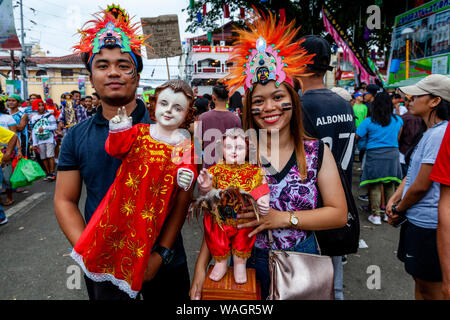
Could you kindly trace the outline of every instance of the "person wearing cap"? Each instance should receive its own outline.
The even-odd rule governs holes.
[[[353,95],[353,96],[355,100],[355,104],[353,105],[353,109],[355,116],[355,125],[357,129],[361,123],[367,116],[368,111],[366,106],[363,102],[364,98],[363,99],[363,94],[359,92],[358,92]]]
[[[129,23],[129,15],[122,9],[112,5],[97,15],[92,22],[96,27],[83,30],[81,42],[76,48],[89,72],[90,82],[103,101],[95,115],[69,129],[62,143],[58,166],[54,200],[55,214],[60,226],[70,243],[74,246],[97,208],[115,180],[117,172],[122,163],[120,159],[114,158],[106,152],[105,145],[109,132],[109,120],[118,114],[118,109],[124,107],[133,125],[140,123],[152,123],[144,103],[135,97],[143,65],[140,49],[144,39],[137,35]],[[158,239],[159,249],[150,254],[145,280],[142,286],[141,294],[146,302],[151,304],[157,301],[178,301],[187,300],[190,282],[185,250],[180,232],[185,220],[186,212],[179,213],[174,211],[165,221]],[[110,282],[97,282],[85,277],[86,285],[90,299],[129,300],[129,296]],[[120,32],[116,32],[110,37],[105,37],[104,41],[98,41],[102,33],[101,21],[107,18],[117,27],[121,26]],[[87,193],[84,218],[78,206],[83,183],[86,187]],[[96,42],[97,46],[91,47]],[[121,46],[128,43],[127,47]]]
[[[443,274],[440,263],[437,242],[438,214],[438,205],[440,197],[440,186],[438,182],[448,183],[444,174],[448,169],[442,170],[443,166],[448,167],[448,158],[436,160],[439,149],[448,125],[450,93],[450,78],[443,75],[433,74],[421,80],[416,85],[399,88],[403,93],[411,96],[410,112],[415,115],[420,116],[426,125],[426,131],[406,160],[409,165],[407,175],[396,192],[389,200],[386,211],[389,217],[389,222],[394,225],[398,224],[402,217],[407,217],[401,227],[399,244],[397,256],[404,264],[406,272],[412,276],[415,282],[415,299],[443,299],[442,288]],[[444,253],[441,241],[440,252],[444,254],[444,261],[448,261],[448,251]],[[435,162],[437,169],[430,178]],[[448,236],[440,234],[440,241]],[[449,275],[445,274],[447,283]]]
[[[352,177],[353,157],[355,146],[354,141],[356,128],[353,109],[349,103],[332,91],[326,88],[324,81],[324,77],[327,71],[332,71],[334,67],[330,66],[331,56],[331,49],[329,43],[324,39],[318,36],[313,35],[309,35],[302,38],[305,41],[300,45],[306,49],[309,54],[314,54],[313,63],[308,64],[306,73],[299,76],[302,94],[301,99],[304,114],[303,119],[304,127],[306,132],[313,137],[321,139],[328,144],[337,162],[337,165],[342,167],[347,183],[351,186]],[[343,280],[342,257],[337,255],[333,260],[335,280],[335,299],[340,300],[344,299],[343,294]]]
[[[372,114],[371,113],[371,105],[373,102],[377,93],[380,92],[380,88],[378,85],[374,84],[369,84],[365,89],[366,91],[364,95],[364,102],[368,110],[368,115]]]
[[[334,87],[330,90],[337,94],[345,100],[349,102],[353,99],[350,93],[345,89],[341,87]]]

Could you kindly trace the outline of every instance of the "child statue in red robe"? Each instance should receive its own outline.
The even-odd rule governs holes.
[[[236,228],[238,224],[245,223],[245,219],[237,219],[236,215],[246,206],[252,203],[258,213],[265,215],[269,212],[270,191],[263,170],[257,166],[253,165],[246,161],[249,152],[248,141],[242,129],[234,128],[226,131],[223,138],[223,152],[225,163],[220,163],[200,172],[198,179],[199,193],[204,196],[199,198],[193,208],[194,210],[200,206],[206,208],[204,216],[205,240],[208,248],[216,263],[210,274],[210,278],[215,281],[220,281],[227,271],[227,259],[232,253],[234,265],[234,280],[240,284],[247,282],[246,261],[250,256],[256,237],[249,238],[248,234],[253,230],[251,228],[241,229]]]
[[[80,264],[88,277],[95,281],[110,281],[134,299],[140,290],[148,264],[149,256],[166,218],[174,209],[180,189],[187,190],[191,188],[197,173],[193,158],[193,146],[190,140],[180,133],[179,127],[187,127],[193,119],[193,93],[188,84],[180,80],[170,80],[155,90],[154,116],[156,124],[138,124],[132,127],[132,119],[126,115],[125,108],[119,110],[118,115],[109,120],[110,132],[105,146],[107,152],[112,156],[123,160],[115,180],[90,221],[74,248],[71,256]]]

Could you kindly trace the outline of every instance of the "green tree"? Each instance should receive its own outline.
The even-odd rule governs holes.
[[[356,47],[364,57],[370,53],[369,47],[373,46],[377,47],[381,53],[388,53],[390,49],[391,36],[395,18],[398,15],[413,8],[415,0],[341,0],[337,1],[327,0],[269,0],[265,3],[258,0],[196,0],[193,9],[189,5],[186,9],[189,16],[187,21],[189,24],[185,32],[194,32],[200,29],[213,32],[219,32],[224,17],[223,6],[226,2],[230,9],[230,20],[241,26],[245,25],[239,15],[239,8],[244,8],[248,12],[254,7],[265,12],[269,11],[278,14],[280,8],[285,8],[287,21],[295,19],[297,26],[301,26],[300,35],[315,34],[325,36],[323,21],[321,17],[321,7],[326,6],[342,28],[353,41]],[[381,11],[381,28],[371,30],[369,41],[363,38],[368,17],[367,8],[374,4],[379,6]],[[207,14],[200,24],[197,20],[197,13],[202,11],[202,6],[207,2],[208,10]],[[326,39],[333,44],[333,40],[329,35]]]

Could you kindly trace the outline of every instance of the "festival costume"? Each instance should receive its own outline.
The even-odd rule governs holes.
[[[237,225],[247,222],[249,219],[237,219],[235,215],[240,213],[245,203],[238,198],[232,197],[225,195],[215,211],[207,211],[204,215],[205,240],[212,255],[215,261],[220,261],[229,257],[230,253],[239,257],[244,258],[249,258],[255,241],[255,236],[249,238],[248,235],[253,229],[249,228],[241,229],[237,229]],[[236,188],[244,191],[248,193],[256,200],[263,195],[269,193],[268,185],[263,183],[264,172],[259,167],[246,163],[239,165],[229,165],[221,163],[208,168],[208,172],[213,175],[213,188],[223,190],[230,188]]]
[[[189,189],[196,174],[193,146],[190,140],[179,138],[170,144],[157,139],[153,125],[141,124],[131,126],[131,118],[114,122],[115,117],[109,123],[110,131],[105,147],[108,154],[122,160],[122,164],[118,170],[116,178],[77,242],[71,255],[81,266],[88,277],[95,281],[110,281],[134,299],[141,289],[150,254],[168,215],[174,207],[181,184],[179,180],[180,168],[189,171],[193,176],[185,190]],[[91,52],[91,61],[94,54],[99,52],[101,48],[119,46],[123,51],[135,55],[131,50],[138,49],[142,39],[133,34],[135,27],[129,25],[128,15],[120,8],[113,6],[107,9],[102,17],[98,14],[98,20],[92,22],[96,23],[96,27],[82,31],[82,43],[75,48],[84,52]]]
[[[308,55],[305,49],[299,45],[304,41],[294,42],[293,41],[299,29],[294,29],[295,20],[286,25],[285,18],[282,18],[277,22],[275,17],[270,11],[267,17],[262,12],[255,16],[252,23],[247,23],[247,29],[234,29],[237,35],[233,44],[233,50],[228,61],[234,63],[230,74],[223,79],[230,92],[230,96],[240,87],[244,87],[246,91],[252,89],[254,84],[258,83],[265,84],[274,79],[277,88],[283,81],[293,86],[293,79],[301,74],[305,75],[306,65],[313,63],[313,55]]]
[[[105,145],[107,153],[123,161],[115,180],[94,214],[74,248],[72,256],[82,267],[88,277],[95,281],[110,281],[134,298],[140,290],[151,250],[160,232],[168,213],[172,210],[178,189],[177,182],[177,172],[179,168],[185,168],[195,173],[196,169],[191,152],[193,148],[190,141],[186,140],[176,146],[171,145],[155,140],[150,134],[150,125],[138,124],[127,130],[111,131]],[[173,163],[182,161],[178,165]]]

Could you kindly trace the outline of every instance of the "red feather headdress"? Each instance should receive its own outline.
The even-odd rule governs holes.
[[[94,54],[98,53],[103,47],[111,47],[115,46],[120,47],[122,52],[132,53],[141,55],[140,50],[146,38],[137,34],[139,27],[139,23],[131,23],[128,13],[123,9],[113,4],[107,7],[107,9],[94,14],[95,19],[86,22],[83,29],[78,31],[81,35],[81,39],[79,43],[73,47],[74,51],[78,53],[86,52],[91,54],[90,61]]]
[[[295,28],[295,21],[291,21],[288,25],[283,17],[277,24],[275,16],[271,13],[267,16],[259,12],[254,8],[256,13],[252,22],[246,23],[249,30],[237,29],[233,30],[239,35],[235,38],[233,50],[228,61],[234,63],[230,73],[223,79],[231,94],[243,85],[245,90],[251,89],[254,83],[257,82],[264,84],[271,80],[275,81],[277,86],[284,82],[286,82],[292,85],[294,77],[297,77],[305,72],[307,64],[312,63],[312,59],[314,55],[308,55],[306,51],[299,45],[304,41],[292,42],[300,28]]]

